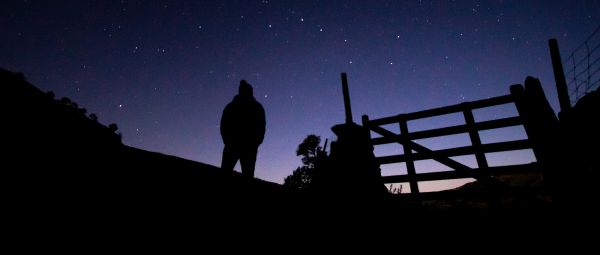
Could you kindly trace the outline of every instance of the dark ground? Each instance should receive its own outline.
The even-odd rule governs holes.
[[[189,231],[197,235],[206,235],[216,238],[258,239],[268,243],[267,237],[277,239],[301,235],[312,242],[324,242],[332,236],[392,239],[397,235],[428,235],[437,232],[447,237],[456,238],[452,233],[465,230],[468,234],[509,232],[515,235],[562,236],[577,228],[592,230],[597,224],[595,205],[597,197],[589,196],[578,200],[583,202],[558,204],[548,195],[491,195],[477,188],[464,188],[441,199],[428,199],[418,200],[414,197],[389,195],[377,197],[367,197],[345,192],[324,194],[286,190],[280,185],[256,179],[247,179],[236,173],[226,173],[213,166],[162,154],[129,147],[122,144],[116,131],[100,124],[71,102],[57,99],[26,82],[23,76],[0,69],[0,81],[5,99],[3,103],[3,164],[6,218],[10,226],[14,225],[13,237],[41,235],[49,240],[67,231],[66,238],[96,245],[98,236],[120,239],[177,235]]]

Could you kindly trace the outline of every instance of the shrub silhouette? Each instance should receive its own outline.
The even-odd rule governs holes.
[[[96,114],[94,113],[93,113],[89,115],[89,118],[94,121],[97,122],[98,122],[98,118]]]
[[[118,127],[116,123],[113,123],[111,124],[107,127],[111,130],[110,131],[114,133],[115,132],[118,130]]]

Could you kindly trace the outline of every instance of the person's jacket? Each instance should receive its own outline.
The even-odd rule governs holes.
[[[260,103],[256,101],[253,96],[244,96],[236,95],[232,101],[225,108],[222,115],[220,127],[221,135],[225,144],[235,146],[239,145],[244,146],[258,146],[263,142],[265,131],[266,122],[264,109]]]

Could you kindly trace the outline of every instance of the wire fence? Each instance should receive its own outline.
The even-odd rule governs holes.
[[[565,77],[569,93],[571,105],[573,105],[582,97],[589,92],[597,88],[600,84],[600,26],[598,26],[585,41],[575,48],[563,63],[565,73]]]

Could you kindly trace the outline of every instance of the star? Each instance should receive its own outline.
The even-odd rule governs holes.
[[[370,116],[391,116],[415,110],[423,110],[505,94],[511,81],[520,79],[520,69],[509,69],[499,78],[487,73],[513,63],[530,59],[530,70],[547,70],[546,35],[553,35],[563,42],[565,50],[583,42],[598,17],[600,6],[573,1],[567,5],[555,5],[526,1],[519,3],[519,11],[505,1],[482,3],[478,1],[450,1],[442,6],[419,0],[404,4],[345,1],[340,4],[323,1],[234,1],[216,1],[206,4],[175,4],[165,0],[152,5],[137,1],[117,0],[112,11],[93,13],[109,6],[100,2],[72,3],[57,0],[49,11],[32,4],[13,4],[5,11],[11,24],[6,30],[5,47],[0,47],[3,64],[22,72],[38,86],[55,92],[57,98],[68,96],[106,123],[114,122],[122,127],[124,143],[140,149],[148,149],[205,163],[220,163],[222,155],[214,145],[221,145],[219,118],[224,108],[238,92],[238,84],[243,78],[253,85],[256,100],[263,101],[270,132],[259,150],[270,156],[257,161],[256,177],[281,184],[301,163],[295,154],[296,145],[311,131],[324,138],[331,138],[330,126],[339,121],[340,116],[330,116],[329,109],[341,110],[338,103],[326,100],[332,96],[337,98],[340,72],[347,72],[358,109]],[[552,13],[564,14],[562,26],[543,26],[555,18]],[[432,85],[401,90],[391,84],[419,84],[425,82]],[[540,80],[553,80],[552,72],[540,72]],[[311,122],[310,131],[303,125],[284,125],[293,122]],[[485,120],[492,110],[476,113]],[[543,10],[532,15],[521,10]],[[85,14],[72,16],[71,12]],[[359,82],[373,86],[360,86]],[[14,6],[23,10],[11,10]],[[124,107],[132,101],[132,107]],[[415,126],[427,126],[425,122]]]

